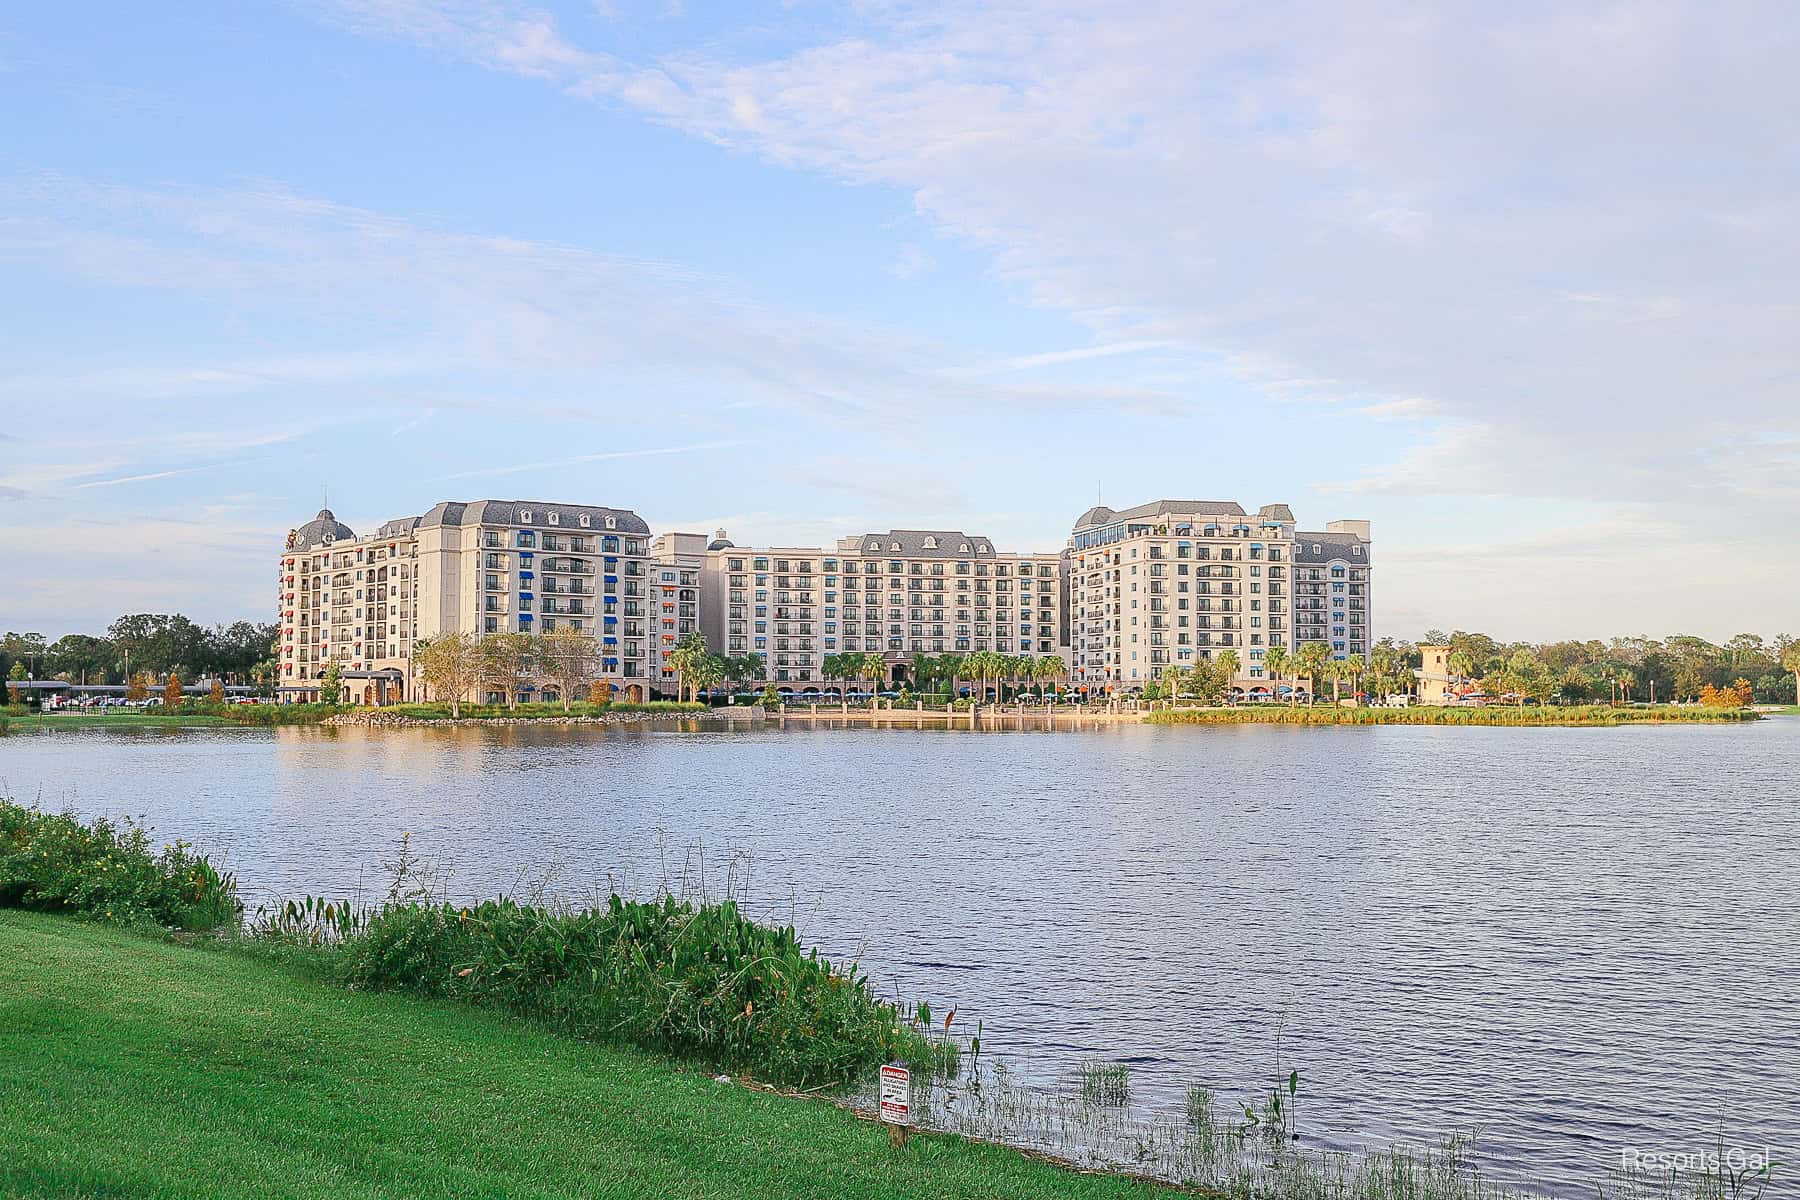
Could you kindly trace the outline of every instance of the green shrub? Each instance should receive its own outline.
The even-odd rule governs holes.
[[[324,703],[305,703],[301,704],[210,705],[208,711],[237,723],[258,726],[277,726],[315,724],[344,709],[340,706]]]
[[[198,931],[236,923],[240,910],[232,875],[221,873],[180,840],[164,846],[160,854],[151,852],[148,829],[128,819],[118,823],[103,817],[86,825],[70,814],[48,814],[0,798],[0,906],[77,914],[124,924],[152,921],[163,926]]]
[[[1144,719],[1153,724],[1240,724],[1259,723],[1317,725],[1611,726],[1640,723],[1689,722],[1725,722],[1758,719],[1758,714],[1748,710],[1663,706],[1652,708],[1609,707],[1604,705],[1459,707],[1417,706],[1398,708],[1374,707],[1343,707],[1326,704],[1300,706],[1267,704],[1219,708],[1190,708],[1154,711]]]
[[[370,917],[362,933],[344,943],[345,975],[352,986],[456,999],[536,1018],[565,1034],[617,1041],[751,1073],[764,1080],[805,1086],[843,1082],[888,1060],[907,1059],[923,1070],[953,1071],[957,1049],[947,1040],[934,1040],[876,995],[854,964],[843,970],[801,947],[792,928],[763,927],[743,918],[731,901],[698,907],[669,898],[659,902],[628,902],[614,895],[606,908],[562,914],[499,899],[468,909],[414,905],[390,907]]]

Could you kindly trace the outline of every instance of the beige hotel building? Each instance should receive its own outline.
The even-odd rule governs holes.
[[[1240,663],[1235,686],[1249,695],[1293,685],[1271,683],[1262,661],[1269,647],[1293,648],[1309,640],[1327,643],[1335,657],[1367,653],[1370,646],[1370,527],[1367,521],[1333,521],[1323,533],[1299,531],[1291,509],[1285,504],[1264,505],[1253,514],[1231,501],[1157,500],[1118,512],[1100,505],[1082,514],[1070,536],[1066,556],[1070,596],[1070,667],[1074,685],[1092,690],[1134,691],[1159,678],[1169,667],[1184,667],[1231,649]]]
[[[289,699],[316,699],[322,677],[335,662],[353,700],[377,703],[416,697],[418,685],[410,670],[412,643],[444,633],[548,632],[562,627],[591,633],[600,645],[601,674],[629,695],[644,698],[658,676],[662,644],[674,643],[680,619],[676,587],[670,589],[668,621],[664,621],[663,590],[651,582],[649,528],[642,518],[625,509],[523,501],[440,502],[423,516],[386,522],[373,534],[358,536],[327,509],[289,534],[278,575],[280,692]]]
[[[834,549],[803,547],[738,548],[722,530],[706,545],[701,627],[715,652],[762,655],[766,682],[800,691],[823,684],[823,658],[842,652],[880,653],[887,661],[890,681],[909,682],[913,655],[988,651],[1039,657],[1064,654],[1059,557],[1055,554],[1026,554],[997,550],[989,538],[951,530],[894,530],[840,539]]]
[[[1091,690],[1136,691],[1174,667],[1233,648],[1240,660],[1239,687],[1248,694],[1270,687],[1262,661],[1267,648],[1321,640],[1339,657],[1370,650],[1370,529],[1367,521],[1333,521],[1324,532],[1301,531],[1287,505],[1266,505],[1252,515],[1234,502],[1162,500],[1121,511],[1099,506],[1082,515],[1060,554],[997,550],[989,538],[952,530],[893,530],[840,539],[835,547],[738,547],[726,536],[676,532],[652,536],[646,521],[628,509],[529,501],[440,502],[422,516],[396,519],[361,537],[325,510],[289,534],[278,569],[280,691],[289,700],[317,699],[322,676],[335,663],[352,700],[374,704],[419,697],[410,662],[415,641],[450,631],[472,634],[570,629],[590,633],[599,644],[601,675],[629,699],[676,695],[679,682],[666,657],[682,637],[699,630],[713,652],[762,657],[762,681],[798,692],[825,687],[823,659],[839,652],[879,652],[893,682],[910,681],[913,655],[988,651],[1064,659],[1074,685]]]

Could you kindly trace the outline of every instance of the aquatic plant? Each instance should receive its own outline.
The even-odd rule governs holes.
[[[222,873],[183,841],[172,842],[153,852],[148,829],[134,820],[100,817],[86,824],[72,814],[48,814],[0,797],[0,906],[69,913],[122,924],[148,923],[199,932],[237,923],[241,912],[233,876]]]
[[[902,1058],[926,1074],[954,1071],[958,1054],[953,1043],[928,1033],[929,1010],[922,1005],[913,1022],[875,995],[857,963],[835,964],[800,945],[793,927],[768,928],[743,918],[732,900],[698,907],[670,897],[643,903],[612,895],[604,908],[565,912],[500,899],[465,908],[404,903],[382,907],[342,947],[344,977],[352,986],[448,998],[526,1015],[567,1034],[627,1043],[752,1073],[765,1080],[807,1086],[843,1082],[886,1061]]]
[[[1417,706],[1401,708],[1353,707],[1320,704],[1300,706],[1276,705],[1243,705],[1231,707],[1158,710],[1143,717],[1147,723],[1165,725],[1226,724],[1345,725],[1546,726],[1616,726],[1626,724],[1688,722],[1718,723],[1761,719],[1759,714],[1751,710],[1665,706],[1650,708],[1611,707],[1599,705],[1508,707],[1445,707]]]
[[[1079,1095],[1084,1104],[1099,1106],[1117,1106],[1125,1104],[1129,1098],[1129,1068],[1126,1064],[1096,1060],[1084,1060],[1078,1066]]]

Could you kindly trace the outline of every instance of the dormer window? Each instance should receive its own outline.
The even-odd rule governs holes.
[[[609,514],[605,519],[605,526],[608,528],[616,528],[616,518]]]
[[[977,553],[990,553],[992,548],[985,544],[979,544],[977,547]]]
[[[938,548],[938,543],[935,536],[928,536],[925,540],[924,547],[928,549],[934,549]]]
[[[591,525],[591,520],[590,516],[586,514],[582,514],[579,518],[579,525],[583,528],[587,528]]]
[[[962,542],[959,547],[959,552],[964,553],[968,553],[970,550],[970,545],[966,542]]]
[[[872,541],[865,547],[869,550],[874,551],[879,550],[880,547],[878,542]]]
[[[548,524],[555,525],[559,524],[559,513],[553,511],[548,514]]]
[[[1363,551],[1363,547],[1360,545],[1356,545],[1352,547],[1352,554],[1360,557]]]
[[[530,523],[533,518],[533,514],[530,509],[520,511],[520,521],[523,523]]]
[[[901,543],[895,541],[890,544],[890,549],[897,552],[902,549]]]

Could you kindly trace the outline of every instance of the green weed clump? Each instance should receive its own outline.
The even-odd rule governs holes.
[[[613,895],[605,908],[563,913],[498,899],[467,909],[419,904],[391,906],[371,915],[360,932],[343,943],[345,975],[351,986],[453,999],[525,1015],[566,1034],[624,1043],[751,1073],[762,1080],[803,1086],[843,1083],[885,1061],[907,1060],[919,1070],[954,1071],[955,1044],[933,1039],[892,1005],[878,999],[855,963],[840,968],[800,946],[792,927],[771,928],[744,919],[732,901],[697,906],[671,898],[635,903]]]
[[[1756,720],[1760,715],[1749,710],[1663,706],[1647,708],[1613,707],[1604,705],[1451,707],[1419,706],[1401,708],[1345,707],[1324,704],[1303,706],[1268,705],[1162,710],[1146,715],[1147,723],[1167,725],[1208,724],[1375,725],[1536,726],[1613,726],[1638,723],[1705,722],[1709,723]]]
[[[86,825],[71,814],[47,814],[0,797],[0,907],[80,915],[121,924],[153,923],[198,932],[236,923],[241,912],[233,876],[218,871],[184,842],[176,841],[153,853],[147,829],[127,818],[117,823],[103,816]]]
[[[333,715],[344,710],[341,706],[325,703],[303,703],[299,704],[215,705],[208,705],[202,710],[240,724],[256,726],[280,726],[316,724]]]

